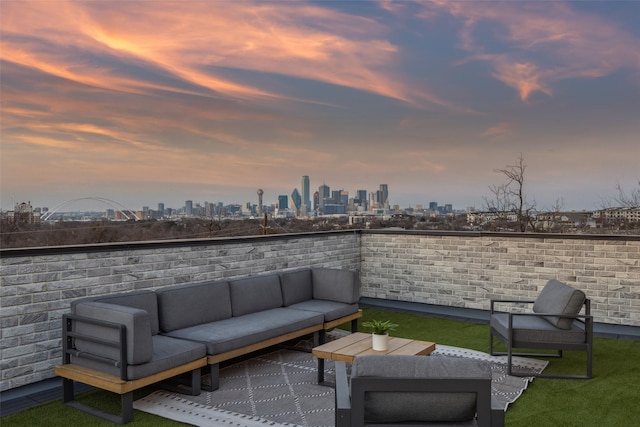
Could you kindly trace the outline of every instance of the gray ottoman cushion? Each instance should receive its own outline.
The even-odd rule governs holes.
[[[312,278],[310,269],[303,269],[305,270],[300,270],[282,273],[280,275],[283,300],[284,306],[288,306],[313,299],[313,295]]]
[[[229,286],[228,282],[210,282],[197,284],[176,286],[157,290],[158,298],[160,327],[162,331],[170,331],[228,318],[232,316]]]
[[[283,301],[280,283],[280,278],[278,274],[263,275],[234,280],[230,282],[230,287],[233,316],[240,316],[248,314],[281,307],[283,306]]]
[[[556,280],[550,280],[545,286],[534,303],[533,311],[537,313],[543,313],[564,314],[572,316],[579,314],[586,297],[583,292]],[[555,326],[561,329],[570,329],[575,319],[557,316],[546,316],[545,319]]]
[[[476,413],[476,393],[389,392],[367,392],[365,398],[365,421],[377,423],[424,422],[455,422],[472,420]],[[491,378],[491,369],[487,362],[478,360],[437,356],[387,356],[371,355],[356,358],[352,366],[352,378],[370,376],[404,378],[434,378]]]
[[[358,302],[360,297],[360,287],[359,276],[356,271],[324,268],[312,268],[313,298],[341,302],[348,304],[353,304]]]

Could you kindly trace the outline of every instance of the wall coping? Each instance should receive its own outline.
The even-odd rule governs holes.
[[[619,241],[640,241],[640,235],[585,234],[501,232],[473,231],[408,230],[384,229],[369,230],[365,229],[353,229],[351,230],[341,230],[276,234],[245,236],[162,240],[131,242],[98,243],[92,244],[18,248],[0,249],[0,257],[19,257],[68,253],[128,250],[153,249],[163,247],[183,247],[225,244],[236,242],[243,243],[254,240],[256,241],[285,240],[318,235],[337,234],[367,234],[443,236],[468,237],[490,237],[513,238],[596,240]]]

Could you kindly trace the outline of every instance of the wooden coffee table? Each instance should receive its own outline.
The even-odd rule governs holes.
[[[324,383],[324,360],[343,361],[351,363],[358,356],[376,354],[401,355],[430,355],[436,348],[436,343],[430,342],[394,337],[389,337],[388,351],[376,351],[372,349],[372,339],[371,334],[356,332],[333,341],[328,342],[312,349],[312,355],[318,359],[318,383]]]

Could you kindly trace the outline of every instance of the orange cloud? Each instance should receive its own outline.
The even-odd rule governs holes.
[[[604,76],[624,67],[640,68],[639,55],[629,54],[636,51],[640,41],[612,23],[593,15],[573,9],[571,3],[545,2],[536,4],[516,2],[504,3],[499,7],[488,7],[484,2],[434,2],[429,6],[437,6],[464,21],[459,34],[461,47],[473,53],[471,59],[488,61],[494,68],[493,77],[518,91],[523,102],[534,92],[541,92],[550,96],[554,93],[551,88],[554,82],[565,78],[586,77],[592,78]],[[478,25],[491,23],[496,39],[509,46],[509,52],[490,52],[495,47],[490,47],[479,40],[475,33]]]

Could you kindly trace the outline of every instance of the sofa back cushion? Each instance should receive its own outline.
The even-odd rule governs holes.
[[[153,345],[150,321],[147,311],[140,309],[117,304],[111,304],[94,301],[87,301],[75,305],[74,310],[77,315],[103,321],[124,324],[126,329],[127,363],[134,365],[145,363],[151,361],[153,354]],[[117,342],[119,341],[119,329],[112,328],[80,322],[74,322],[74,331],[86,335]],[[76,337],[75,342],[76,347],[79,351],[119,360],[119,349]]]
[[[238,316],[280,307],[283,307],[283,301],[280,283],[280,278],[278,274],[267,274],[240,279],[237,279],[230,282],[230,288],[233,316]]]
[[[282,273],[280,275],[281,286],[284,306],[288,306],[313,299],[312,273],[310,269],[304,269],[302,270],[293,271]]]
[[[472,420],[476,413],[476,394],[463,392],[418,392],[370,391],[365,393],[365,422],[375,423],[432,422],[458,422]],[[487,362],[471,359],[446,357],[434,355],[428,356],[398,356],[373,355],[357,357],[352,364],[352,380],[361,377],[424,378],[426,382],[430,378],[478,378],[491,379],[491,370]]]
[[[344,269],[312,268],[313,298],[341,302],[348,304],[353,304],[358,302],[360,297],[360,284],[358,272]]]
[[[533,311],[537,313],[544,313],[565,314],[571,316],[579,314],[586,297],[583,292],[556,280],[552,279],[545,286],[534,303]],[[561,329],[570,329],[575,319],[558,316],[545,316],[545,319],[555,326]]]
[[[144,310],[148,313],[152,335],[157,335],[159,332],[158,305],[156,292],[148,290],[142,290],[144,291],[139,291],[106,295],[103,296],[91,297],[80,300],[75,303],[72,303],[72,308],[79,302],[93,301],[121,305]]]
[[[230,318],[232,314],[231,307],[231,302],[228,282],[222,281],[175,286],[157,290],[160,326],[162,331],[168,332],[197,325]]]

